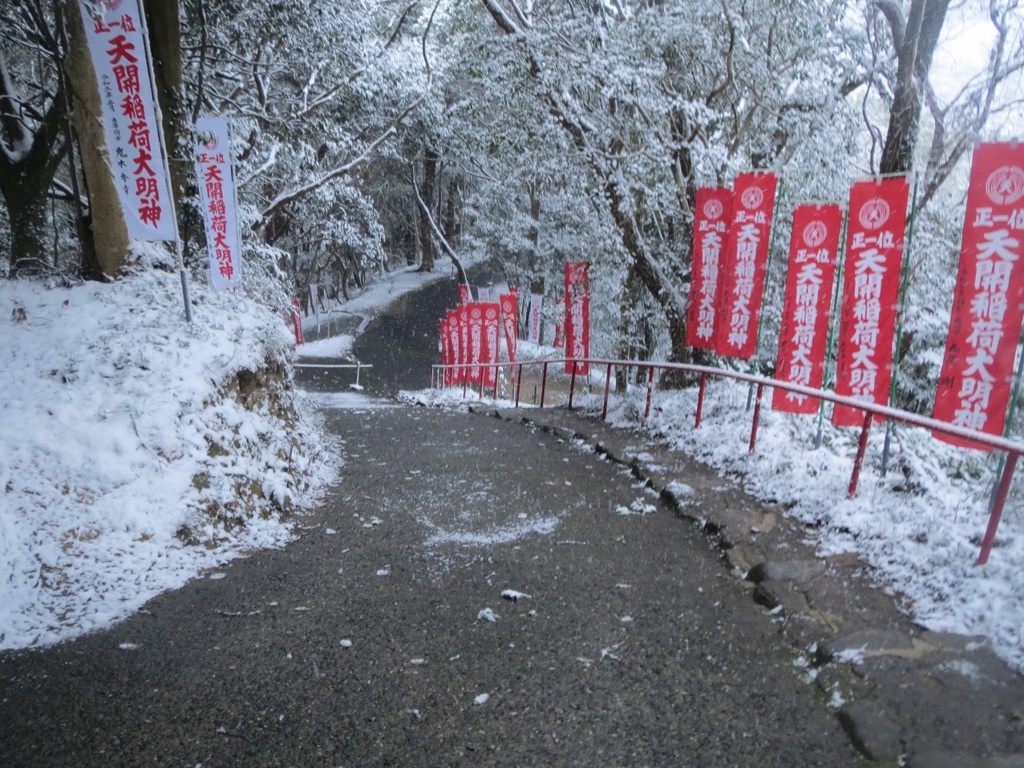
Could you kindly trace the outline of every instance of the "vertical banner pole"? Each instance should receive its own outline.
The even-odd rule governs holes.
[[[909,280],[909,262],[917,211],[917,202],[919,178],[915,175],[914,188],[912,197],[910,218],[906,235],[901,272],[901,282],[897,310],[897,318],[895,340],[895,345],[892,364],[893,368],[890,384],[889,405],[894,406],[898,381],[898,374],[901,357],[901,348],[903,331],[905,323],[906,302]],[[893,420],[887,419],[883,448],[880,473],[883,478],[886,474],[890,451]]]
[[[1014,380],[1009,407],[1003,432],[1003,437],[1009,437],[1019,404],[1019,399],[1022,380],[1024,376],[1024,354],[1020,354]],[[989,504],[990,512],[994,508],[999,490],[1000,482],[1007,460],[1007,454],[1001,453],[999,460]]]
[[[980,566],[986,564],[995,541],[995,537],[1002,512],[1010,487],[1017,460],[1019,455],[1015,453],[1010,455],[1001,474],[988,525],[979,556],[976,564]]]
[[[846,244],[848,220],[848,212],[844,217],[840,235],[835,282],[833,288],[833,299],[830,314],[828,337],[825,356],[822,389],[826,389],[830,383],[829,373],[831,369],[833,389],[835,376],[836,358],[836,336],[838,332],[839,316],[846,261]],[[820,449],[822,443],[824,415],[826,404],[825,399],[819,402],[818,424],[814,447],[815,451]]]
[[[770,285],[774,246],[779,209],[779,201],[784,189],[784,181],[779,179],[773,210],[773,217],[769,237],[768,257],[765,272],[765,282],[762,289],[761,310],[759,314],[754,356],[750,368],[750,375],[757,375],[758,369],[758,360],[762,335],[764,306],[765,306],[765,296]],[[755,385],[752,381],[748,387],[748,396],[746,410],[750,411],[753,399]]]
[[[694,429],[700,428],[702,419],[702,414],[706,388],[707,374],[708,373],[702,372],[700,376],[698,395]]]
[[[610,362],[606,368],[606,381],[604,391],[602,414],[602,420],[606,420],[607,418],[609,394],[612,371],[612,365]]]

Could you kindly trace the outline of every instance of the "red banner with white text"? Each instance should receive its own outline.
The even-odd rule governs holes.
[[[812,388],[821,388],[826,356],[830,305],[834,286],[843,215],[839,205],[801,205],[794,211],[787,278],[776,370],[776,379]],[[773,391],[772,408],[785,412],[810,414],[817,410],[820,400],[779,389]]]
[[[835,393],[882,405],[888,404],[892,372],[893,348],[905,237],[909,184],[904,176],[855,183],[851,188],[837,358]],[[864,412],[854,407],[835,405],[832,421],[836,426],[861,426],[865,420]]]
[[[496,302],[481,303],[483,310],[483,343],[481,355],[481,362],[485,364],[493,364],[499,361],[499,328],[500,304]],[[496,382],[497,369],[493,367],[482,368],[483,383],[487,387],[493,387]]]
[[[1014,360],[1024,314],[1024,250],[1021,246],[1024,222],[1024,145],[980,144],[974,152],[960,259],[944,360],[935,401],[934,418],[991,435],[1002,435],[1012,383]],[[965,447],[981,446],[935,432],[936,438]]]
[[[439,321],[439,347],[441,355],[441,362],[444,367],[451,363],[451,357],[449,344],[448,323],[447,317]],[[449,371],[446,367],[443,371],[443,386],[449,386]]]
[[[777,185],[776,175],[770,173],[745,173],[737,176],[734,185],[732,219],[728,234],[726,256],[720,272],[715,343],[717,355],[748,359],[755,354],[762,306],[762,297],[769,253],[770,235]]]
[[[447,331],[449,338],[450,362],[453,366],[461,363],[460,344],[459,313],[456,309],[447,311]],[[449,385],[454,385],[462,382],[463,378],[463,373],[462,369],[453,369],[452,375],[449,380]]]
[[[576,361],[589,357],[589,265],[585,262],[565,264],[565,355],[571,362],[566,363],[566,373],[572,373],[574,368],[577,374],[584,375],[589,374],[589,363]]]
[[[713,350],[715,345],[716,313],[716,302],[721,266],[724,255],[732,212],[732,191],[727,188],[697,188],[696,193],[696,205],[694,217],[691,276],[686,336],[687,346]]]
[[[468,331],[467,362],[469,366],[468,373],[468,381],[472,384],[480,384],[482,372],[479,364],[483,361],[484,339],[484,321],[483,304],[479,302],[470,302],[465,305],[467,309]]]
[[[499,298],[501,309],[502,325],[508,353],[509,362],[514,363],[516,359],[518,332],[518,305],[517,294],[502,294]]]

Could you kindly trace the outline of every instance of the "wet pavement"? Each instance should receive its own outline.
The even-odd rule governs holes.
[[[768,617],[726,573],[714,548],[622,470],[552,435],[489,419],[414,407],[372,407],[367,403],[328,411],[329,429],[344,439],[345,475],[321,510],[303,521],[301,538],[283,550],[259,553],[149,602],[143,612],[116,627],[38,653],[4,654],[0,659],[0,748],[6,765],[177,765],[182,766],[293,765],[543,765],[844,766],[854,764],[853,751],[833,718],[798,673]],[[505,589],[529,596],[502,598]]]

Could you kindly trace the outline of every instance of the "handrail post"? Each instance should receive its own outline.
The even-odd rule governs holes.
[[[498,399],[498,393],[500,376],[501,364],[496,364],[494,368],[495,381],[494,388],[494,399],[496,403]]]
[[[463,367],[460,371],[462,375],[462,381],[463,385],[462,392],[462,398],[465,399],[467,395],[468,383],[468,371]]]
[[[568,407],[569,411],[573,409],[574,394],[576,378],[577,363],[574,359],[572,366]]]
[[[996,533],[1011,484],[1013,474],[1018,457],[1017,453],[1010,453],[1007,458],[1000,480],[986,532],[976,565],[986,565],[995,540]]]
[[[541,395],[540,398],[539,408],[543,408],[545,399],[548,362],[546,361],[543,363],[542,374]]]
[[[654,373],[655,369],[652,364],[648,369],[649,372],[648,377],[647,391],[644,417],[645,421],[649,416],[651,407],[654,383]]]
[[[759,426],[759,421],[762,402],[763,389],[764,385],[759,382],[757,386],[756,397],[754,405],[754,409],[748,454],[753,455],[755,451],[756,439]]]
[[[602,420],[606,420],[607,416],[609,396],[610,384],[613,367],[613,363],[608,363],[606,373],[606,382],[604,390],[602,414]]]
[[[485,377],[482,368],[478,369],[480,373],[479,390],[478,395],[480,400],[483,400],[484,394],[484,381]]]
[[[518,367],[515,400],[515,406],[518,410],[520,403],[521,389],[523,368],[523,364],[519,362]]]
[[[702,419],[702,413],[706,388],[707,372],[702,372],[700,377],[699,384],[697,406],[694,429],[700,428]]]
[[[858,449],[853,468],[851,479],[848,490],[848,497],[852,499],[856,494],[859,478],[866,452],[869,430],[873,419],[873,415],[871,411],[866,411],[866,416],[858,444]]]

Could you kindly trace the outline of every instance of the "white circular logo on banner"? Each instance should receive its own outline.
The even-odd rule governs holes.
[[[491,307],[486,310],[486,318],[493,321],[497,316],[497,310]]]
[[[1024,197],[1024,172],[1021,168],[1014,166],[1003,166],[992,173],[986,183],[986,192],[991,201],[998,205],[1010,205]]]
[[[706,218],[710,220],[715,220],[721,217],[724,211],[722,203],[716,199],[712,199],[707,201],[706,201],[703,207],[703,212]]]
[[[803,235],[803,240],[806,245],[811,248],[815,248],[823,243],[827,235],[827,228],[825,224],[819,221],[813,221],[804,228]]]
[[[865,203],[860,210],[858,218],[861,225],[865,228],[871,230],[880,228],[888,219],[890,215],[890,209],[888,204],[883,198],[874,198]]]
[[[741,198],[741,202],[743,206],[749,210],[753,210],[760,207],[764,200],[764,193],[759,187],[751,187],[743,191]]]
[[[477,307],[473,307],[470,311],[470,315],[472,319],[480,319],[482,316],[481,310]]]

